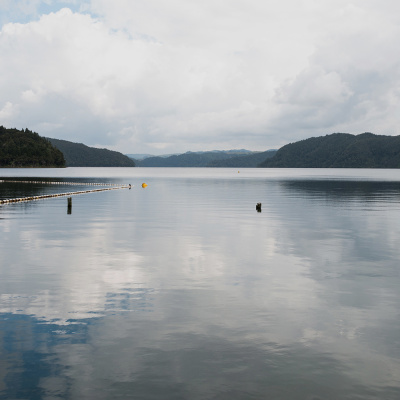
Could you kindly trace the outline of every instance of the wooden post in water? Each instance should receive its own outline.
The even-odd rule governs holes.
[[[256,207],[257,212],[261,212],[261,209],[262,203],[258,203],[257,202]]]
[[[72,214],[72,197],[68,197],[68,205],[67,214]]]

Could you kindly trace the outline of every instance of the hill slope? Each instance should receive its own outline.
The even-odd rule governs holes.
[[[65,167],[65,160],[61,151],[56,148],[47,140],[36,133],[28,130],[8,129],[0,125],[0,167],[57,167]]]
[[[63,153],[68,167],[135,167],[135,162],[128,157],[118,152],[105,149],[92,148],[80,143],[75,143],[63,140],[48,138],[51,143]]]
[[[258,166],[260,167],[285,168],[400,168],[400,136],[387,136],[375,135],[371,133],[365,133],[358,135],[354,135],[343,133],[336,133],[320,137],[315,137],[286,145],[279,149],[275,156],[266,160]]]

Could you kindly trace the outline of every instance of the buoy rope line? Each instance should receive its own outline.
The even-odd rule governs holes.
[[[0,180],[0,183],[17,183],[42,184],[63,185],[77,185],[98,186],[119,186],[118,184],[108,183],[99,183],[91,182],[93,183],[77,182],[69,182],[57,181],[53,182],[49,181],[34,181],[28,180],[30,181],[14,180]]]
[[[105,191],[121,189],[130,189],[132,185],[122,185],[118,186],[114,185],[111,187],[103,188],[80,191],[52,194],[43,195],[35,196],[31,196],[20,198],[6,199],[0,200],[0,204],[6,204],[31,201],[43,199],[59,197],[77,195],[88,193]],[[26,181],[23,183],[41,183],[43,182]],[[24,181],[6,181],[8,182],[22,182]],[[47,181],[42,183],[48,183]],[[0,181],[1,182],[6,182],[4,181]],[[72,184],[74,183],[69,183]]]

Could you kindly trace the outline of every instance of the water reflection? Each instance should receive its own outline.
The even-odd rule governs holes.
[[[367,202],[384,200],[390,202],[398,202],[400,199],[400,182],[367,181],[335,180],[288,180],[281,183],[288,191],[293,192],[294,196],[301,194],[309,196],[311,198],[316,198],[320,200],[325,199],[329,201],[336,201],[340,202],[347,201],[354,201]]]
[[[76,198],[72,215],[65,214],[66,199],[37,203],[33,209],[15,205],[1,210],[0,295],[1,359],[7,361],[0,369],[0,398],[112,398],[231,399],[260,398],[289,399],[398,399],[400,391],[399,297],[398,245],[399,232],[398,183],[354,182],[252,178],[185,177],[153,178],[146,190],[105,192]],[[256,202],[262,202],[262,213],[254,212]]]
[[[93,319],[62,329],[50,324],[43,325],[32,317],[3,314],[1,320],[5,327],[2,331],[3,386],[0,392],[2,398],[27,398],[32,399],[53,398],[133,398],[193,399],[210,398],[227,399],[258,398],[290,399],[367,398],[396,398],[400,393],[394,377],[380,375],[388,386],[383,388],[371,381],[358,382],[348,375],[348,366],[329,353],[321,353],[301,344],[286,346],[271,342],[258,345],[252,340],[233,341],[220,335],[201,335],[190,332],[159,335],[158,324],[126,324],[122,316],[114,317],[109,320]],[[115,327],[122,323],[129,329],[129,334],[123,335]],[[380,367],[376,365],[369,365],[368,368]]]

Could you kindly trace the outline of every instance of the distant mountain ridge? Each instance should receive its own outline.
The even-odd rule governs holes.
[[[251,154],[232,157],[226,159],[220,160],[215,160],[209,163],[209,167],[235,168],[256,168],[262,162],[274,156],[277,150],[268,150],[264,152],[259,152]]]
[[[119,152],[106,149],[101,149],[90,147],[80,143],[76,143],[58,139],[46,138],[49,142],[63,153],[68,167],[135,167],[135,161]]]
[[[224,150],[189,152],[178,154],[146,157],[147,155],[137,154],[144,157],[140,160],[135,160],[121,153],[114,151],[89,147],[83,144],[71,142],[64,140],[40,137],[37,133],[27,130],[10,129],[0,126],[0,167],[61,167],[65,166],[76,167],[184,167],[269,168],[400,168],[400,136],[390,136],[378,135],[368,132],[357,135],[346,133],[335,133],[323,136],[310,138],[288,144],[277,150],[270,150],[259,152],[242,149],[238,150]]]
[[[149,157],[153,157],[155,156],[151,154],[147,154],[140,153],[136,154],[124,154],[128,157],[134,160],[142,160]]]
[[[279,149],[273,157],[262,162],[258,167],[269,168],[400,168],[400,136],[389,136],[377,135],[367,132],[359,135],[354,135],[346,133],[334,133],[329,135],[318,137],[314,137],[286,145]]]
[[[189,152],[167,156],[156,156],[145,158],[141,160],[135,160],[137,166],[142,167],[226,167],[230,166],[234,167],[238,166],[251,166],[255,167],[262,161],[266,159],[269,155],[260,156],[261,152],[254,152],[249,150],[242,149],[238,150],[219,150],[209,151]],[[226,161],[230,165],[224,165]],[[232,160],[231,164],[227,160]],[[254,156],[254,160],[252,163],[251,161]]]

